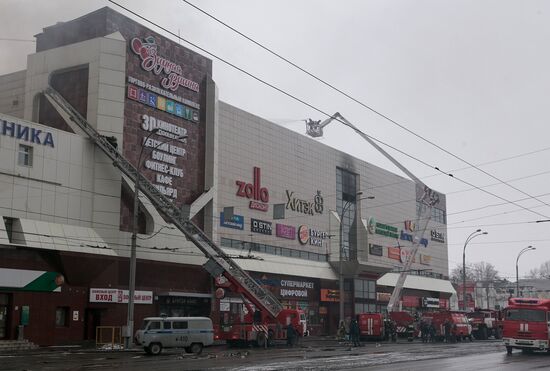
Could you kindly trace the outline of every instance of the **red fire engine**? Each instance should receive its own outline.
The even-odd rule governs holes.
[[[383,314],[379,313],[363,313],[358,315],[358,322],[360,330],[360,337],[364,339],[384,339],[386,334],[385,327],[384,318]]]
[[[71,127],[75,124],[83,131],[128,179],[134,182],[139,179],[141,192],[150,200],[153,206],[208,258],[203,267],[225,287],[239,296],[247,309],[246,313],[238,324],[231,324],[221,329],[219,322],[215,332],[217,338],[254,342],[259,345],[267,346],[272,339],[286,338],[288,329],[300,336],[304,334],[306,324],[304,313],[298,309],[284,309],[281,303],[272,293],[265,289],[244,270],[238,265],[234,259],[215,243],[196,225],[189,218],[185,213],[155,187],[147,178],[139,178],[139,171],[102,135],[61,95],[49,86],[43,93],[63,117],[71,117],[68,122]],[[218,297],[224,297],[225,289],[220,287]],[[133,337],[132,330],[130,325],[127,337]]]
[[[512,353],[513,348],[521,349],[525,352],[529,352],[535,350],[550,350],[549,346],[550,336],[550,299],[522,298],[510,298],[508,301],[508,306],[504,311],[503,338],[508,354]]]
[[[502,339],[502,312],[497,310],[481,309],[477,308],[472,312],[466,313],[472,327],[472,335],[478,340],[486,340],[492,336],[496,339]]]
[[[424,318],[433,325],[436,331],[436,338],[442,341],[445,337],[445,325],[448,321],[450,328],[450,336],[458,340],[463,340],[467,338],[471,341],[472,339],[472,328],[466,316],[463,312],[450,311],[446,310],[441,310],[441,311],[430,313],[430,315]]]
[[[212,317],[214,324],[214,338],[217,340],[224,340],[230,345],[243,345],[252,344],[260,347],[271,346],[274,340],[283,340],[287,339],[287,333],[288,325],[291,324],[296,336],[302,337],[307,332],[305,312],[300,309],[282,309],[277,316],[273,316],[261,307],[253,304],[243,296],[238,297],[233,294],[230,300],[222,303],[219,299],[215,301],[218,308],[222,305],[226,305],[225,311],[213,312]],[[239,291],[238,287],[234,287],[222,277],[219,277],[215,280],[218,287],[217,292],[226,288],[234,293]]]

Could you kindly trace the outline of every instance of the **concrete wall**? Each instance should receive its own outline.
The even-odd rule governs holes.
[[[25,94],[24,90],[25,86],[26,71],[24,70],[0,76],[0,86],[2,87],[0,91],[0,113],[8,114],[19,118],[23,118],[23,112],[25,104]]]
[[[383,169],[350,156],[311,139],[224,103],[219,103],[219,155],[218,212],[214,214],[218,219],[224,207],[233,206],[235,214],[244,216],[244,230],[231,229],[218,226],[219,237],[223,237],[321,253],[332,252],[332,260],[337,259],[338,247],[339,221],[330,210],[336,210],[336,167],[343,168],[359,175],[359,190],[363,191],[362,197],[374,195],[375,200],[361,200],[358,215],[366,221],[371,217],[384,224],[395,226],[399,233],[404,227],[404,221],[416,219],[416,190],[413,182]],[[387,247],[398,245],[398,240],[375,234],[369,234],[363,225],[359,238],[358,259],[365,272],[386,270],[403,266],[400,261],[388,258]],[[430,222],[426,237],[429,241],[428,248],[420,247],[413,269],[432,269],[432,272],[448,275],[447,244],[430,240],[430,230],[436,228],[446,234],[446,225]],[[324,201],[324,210],[322,214],[307,215],[286,209],[285,220],[273,220],[273,205],[287,202],[286,190],[293,192],[295,197],[312,201],[317,191],[321,191]],[[249,199],[237,196],[237,180],[252,184],[254,167],[261,167],[261,185],[269,190],[269,211],[265,212],[249,209]],[[323,247],[303,245],[296,241],[275,237],[275,223],[290,225],[297,228],[303,224],[334,236],[323,241]],[[271,236],[250,232],[250,218],[272,221],[273,232]],[[383,245],[383,257],[368,254],[368,243]],[[431,264],[420,265],[420,253],[432,256]],[[400,240],[400,246],[410,246],[411,242]],[[296,259],[297,269],[306,260]]]

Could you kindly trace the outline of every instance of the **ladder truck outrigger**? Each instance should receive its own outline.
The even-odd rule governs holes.
[[[406,278],[419,247],[421,241],[424,237],[425,232],[432,215],[432,208],[439,203],[440,199],[439,194],[430,188],[410,171],[376,143],[373,139],[364,133],[340,114],[337,112],[326,120],[320,121],[306,120],[306,132],[309,136],[316,137],[323,137],[323,128],[333,121],[338,121],[351,128],[403,172],[414,181],[417,187],[422,190],[419,195],[417,191],[417,202],[421,206],[417,208],[416,225],[421,227],[415,229],[412,243],[412,247],[406,257],[407,257],[389,301],[387,308],[388,314],[392,319],[392,312],[398,312],[398,305]]]
[[[150,182],[141,175],[139,182],[141,191],[147,197],[158,212],[183,233],[187,240],[191,241],[209,260],[202,266],[219,282],[223,282],[226,288],[240,295],[247,312],[243,322],[231,327],[231,331],[227,332],[222,331],[219,325],[215,330],[215,336],[219,339],[254,343],[260,346],[268,346],[274,339],[286,339],[287,326],[291,324],[298,336],[303,336],[306,331],[305,313],[299,309],[284,309],[281,303],[272,293],[265,289],[220,248],[173,203],[170,199],[165,196]],[[138,169],[129,162],[115,147],[110,140],[102,135],[83,118],[81,114],[56,91],[51,87],[47,87],[43,93],[61,115],[76,124],[113,163],[130,181],[135,182],[138,176]]]

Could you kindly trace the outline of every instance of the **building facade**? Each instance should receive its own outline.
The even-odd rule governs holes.
[[[37,37],[37,52],[28,56],[27,69],[0,77],[0,216],[0,339],[16,338],[18,325],[24,326],[25,337],[41,345],[46,345],[94,340],[97,326],[124,326],[128,299],[129,256],[133,209],[133,185],[41,92],[49,85],[59,92],[151,182],[177,205],[286,306],[305,309],[313,333],[326,334],[336,331],[339,298],[345,301],[345,316],[368,311],[383,311],[394,283],[387,273],[401,269],[415,230],[418,189],[413,182],[217,100],[211,61],[106,7],[74,20],[47,27]],[[136,287],[136,322],[149,315],[205,315],[222,322],[229,313],[243,311],[238,297],[214,298],[215,282],[202,267],[206,258],[145,199],[141,196],[138,214],[138,257]],[[421,280],[407,281],[402,306],[420,311],[425,298],[437,298],[443,307],[450,293],[445,283],[448,275],[445,198],[442,194],[412,267]],[[339,274],[344,275],[344,294],[338,291]]]

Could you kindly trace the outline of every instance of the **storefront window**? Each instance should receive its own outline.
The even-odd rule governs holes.
[[[355,306],[355,313],[356,315],[362,313],[373,312],[377,312],[377,307],[375,304],[363,303],[356,303]]]
[[[355,298],[370,299],[375,299],[376,295],[376,285],[374,280],[354,279],[355,291]]]

